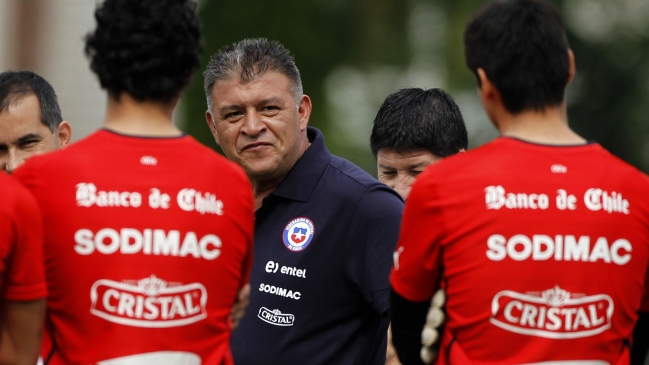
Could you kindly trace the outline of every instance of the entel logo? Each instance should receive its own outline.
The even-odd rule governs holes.
[[[543,291],[540,297],[507,290],[497,293],[491,302],[492,316],[489,321],[494,325],[508,331],[520,334],[553,339],[570,339],[588,337],[601,333],[611,327],[611,320],[614,310],[614,304],[612,299],[609,295],[603,294],[573,298],[570,292],[557,287]]]
[[[102,279],[94,283],[91,289],[91,305],[90,312],[94,315],[114,323],[136,327],[151,328],[164,328],[182,326],[197,322],[207,317],[206,305],[207,301],[207,290],[201,283],[196,283],[177,286],[168,286],[167,282],[152,275],[148,278],[138,280],[137,285]]]

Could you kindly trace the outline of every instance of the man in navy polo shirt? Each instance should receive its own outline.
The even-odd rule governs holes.
[[[232,350],[237,365],[258,364],[384,364],[389,305],[388,275],[392,262],[392,254],[398,235],[403,202],[396,193],[351,163],[329,153],[319,130],[307,126],[312,106],[309,97],[303,94],[299,72],[288,50],[278,43],[262,39],[247,39],[222,49],[213,57],[205,72],[205,89],[209,108],[206,118],[215,138],[227,157],[241,165],[251,179],[255,193],[256,215],[254,263],[250,281],[251,287],[250,304],[232,339]]]

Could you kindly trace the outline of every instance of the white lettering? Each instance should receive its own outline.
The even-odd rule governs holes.
[[[622,194],[614,191],[611,193],[598,188],[592,188],[587,190],[584,196],[584,202],[587,208],[592,211],[596,211],[603,210],[610,214],[615,212],[618,213],[629,214],[629,201],[623,198]]]
[[[507,256],[507,252],[505,248],[506,239],[503,235],[494,234],[489,237],[487,241],[488,248],[487,252],[487,256],[490,260],[495,261],[501,261]]]
[[[508,238],[498,234],[494,234],[488,237],[486,254],[487,258],[493,261],[501,261],[508,257],[516,261],[522,261],[530,258],[535,261],[543,261],[551,259],[558,261],[571,261],[612,263],[623,266],[631,260],[632,245],[628,240],[621,238],[616,240],[609,246],[609,241],[604,237],[600,237],[595,240],[595,244],[591,248],[591,238],[587,236],[559,235],[552,237],[545,235],[533,235],[531,239],[527,235],[518,234]],[[287,274],[298,276],[297,272],[286,267]]]
[[[137,192],[102,191],[98,191],[96,187],[93,183],[80,183],[76,185],[76,200],[78,206],[86,207],[90,207],[94,205],[101,207],[132,207],[136,208],[140,206],[142,201],[141,195]]]
[[[223,209],[224,205],[222,201],[217,199],[215,194],[209,193],[202,194],[194,189],[181,189],[177,196],[177,202],[181,209],[185,211],[195,211],[201,214],[209,213],[210,214],[223,215]]]
[[[202,258],[206,260],[213,260],[219,257],[221,252],[222,242],[218,236],[211,234],[198,238],[195,232],[188,232],[184,235],[181,246],[181,232],[174,230],[167,232],[160,229],[146,229],[142,232],[132,228],[123,228],[119,231],[109,228],[100,229],[95,235],[90,229],[79,229],[74,236],[75,243],[74,250],[81,255],[91,255],[95,250],[102,254],[109,255],[118,252],[122,254],[133,254],[142,253],[146,255],[157,255]]]

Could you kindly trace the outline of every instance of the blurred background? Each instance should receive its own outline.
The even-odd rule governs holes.
[[[464,28],[471,14],[482,1],[469,0],[202,0],[199,7],[204,29],[203,67],[210,55],[223,46],[248,37],[263,37],[278,40],[292,51],[302,75],[305,93],[311,96],[314,107],[310,124],[322,129],[331,152],[350,159],[375,176],[375,163],[369,149],[369,137],[373,120],[380,105],[387,95],[403,87],[442,88],[452,95],[461,108],[469,131],[470,147],[476,147],[494,138],[497,133],[482,111],[475,89],[473,77],[464,64],[462,38]],[[555,4],[564,16],[571,46],[576,55],[577,75],[568,90],[568,109],[571,126],[585,138],[598,141],[613,153],[644,171],[649,172],[649,24],[649,0],[555,0]],[[93,11],[96,2],[85,0],[1,0],[0,5],[0,69],[32,69],[50,81],[58,94],[64,117],[72,124],[74,140],[81,138],[101,125],[106,100],[83,55],[83,35],[94,27]],[[197,72],[176,113],[176,123],[182,129],[218,151],[204,119],[206,105],[202,84],[202,75]]]

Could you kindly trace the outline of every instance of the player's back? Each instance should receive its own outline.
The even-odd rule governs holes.
[[[639,309],[649,310],[649,302],[645,299],[647,264],[649,260],[649,201],[646,197],[649,181],[646,176],[611,155],[597,144],[574,146],[548,146],[529,143],[510,138],[499,138],[494,142],[460,156],[443,161],[427,170],[418,180],[420,196],[409,197],[434,202],[441,212],[437,227],[425,234],[440,243],[447,294],[449,321],[444,339],[452,363],[472,363],[515,364],[565,360],[595,360],[592,365],[628,361],[629,341]]]
[[[16,173],[36,195],[44,214],[46,271],[49,289],[47,330],[52,342],[50,349],[44,348],[44,358],[52,364],[100,363],[109,364],[151,363],[162,364],[230,364],[229,340],[230,334],[229,312],[239,289],[247,281],[251,255],[252,225],[252,191],[246,176],[240,168],[186,136],[174,138],[150,138],[125,136],[102,130],[81,141],[55,153],[31,159]]]

